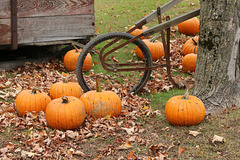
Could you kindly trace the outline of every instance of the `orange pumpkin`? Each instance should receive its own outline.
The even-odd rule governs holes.
[[[83,94],[80,99],[83,103],[85,105],[86,111],[87,114],[90,115],[95,118],[100,118],[108,116],[108,115],[112,117],[114,116],[118,116],[120,114],[121,110],[121,101],[117,94],[111,91],[102,91],[99,82],[99,77],[97,77],[97,90],[89,91],[88,92]]]
[[[74,129],[81,126],[86,116],[85,108],[83,103],[77,98],[72,96],[63,96],[65,97],[55,99],[50,102],[47,106],[45,113],[45,115],[48,126],[54,129],[65,130],[69,130]]]
[[[152,60],[155,61],[165,56],[164,49],[162,42],[161,42],[157,40],[153,40],[153,41],[149,39],[143,39],[143,42],[146,44],[150,51],[152,56]],[[136,50],[136,54],[139,59],[143,59],[144,58],[143,54],[137,45]]]
[[[195,72],[196,65],[197,55],[198,54],[190,53],[192,54],[187,54],[187,55],[183,57],[182,62],[182,67],[183,71],[187,72],[191,71],[189,72]]]
[[[178,24],[178,28],[179,32],[187,35],[194,35],[198,33],[199,31],[199,27],[200,23],[197,17],[193,17],[195,18],[192,18],[183,22],[182,22]]]
[[[139,36],[138,35],[143,33],[143,31],[148,29],[148,27],[144,26],[143,25],[141,29],[136,29],[129,34],[131,34],[135,36]],[[139,38],[142,39],[148,38],[150,37],[146,37],[143,36]],[[134,27],[135,26],[133,26],[129,28],[129,30]]]
[[[194,96],[190,95],[188,95],[188,89],[185,94],[185,95],[174,96],[168,100],[165,106],[165,114],[167,119],[169,123],[173,125],[186,126],[196,125],[202,122],[205,116],[205,108],[203,102],[198,98]]]
[[[73,49],[69,51],[65,54],[64,59],[64,66],[68,71],[72,71],[76,70],[76,64],[79,56],[82,50],[83,49]],[[83,67],[83,71],[87,71],[91,69],[92,63],[92,58],[90,54],[88,53],[84,61]]]
[[[182,51],[184,55],[186,55],[192,53],[197,53],[198,43],[198,37],[196,36],[194,37],[189,39],[184,43],[183,50]]]
[[[47,94],[43,92],[40,89],[34,88],[31,90],[24,90],[19,93],[16,98],[16,109],[18,113],[18,115],[22,117],[26,112],[33,112],[37,113],[41,111],[45,111],[46,108],[48,104],[51,100],[51,99]]]
[[[73,96],[77,98],[81,98],[80,97],[83,93],[83,91],[79,84],[74,82],[68,82],[68,76],[63,82],[59,82],[55,83],[50,87],[49,92],[52,99],[64,97],[62,96]]]

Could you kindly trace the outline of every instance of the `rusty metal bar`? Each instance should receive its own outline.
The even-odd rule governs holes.
[[[142,28],[143,25],[146,24],[146,21],[144,20],[142,21],[134,26],[134,27],[127,31],[127,33],[130,33],[136,29],[138,29]]]
[[[129,64],[127,63],[117,64],[113,64],[105,63],[106,66],[104,67],[106,67],[105,70],[113,72],[129,71],[133,71],[148,70],[152,70],[162,67],[167,67],[166,64],[156,64],[150,67],[146,67],[130,68],[119,68],[117,67],[130,66],[136,66],[140,64],[140,65],[144,65],[146,63],[133,63]]]
[[[119,48],[123,48],[122,47],[127,45],[128,44],[141,37],[143,35],[141,34],[137,36],[136,36],[131,39],[130,39],[124,43],[123,43],[109,51],[102,56],[104,50],[109,46],[113,44],[113,43],[116,39],[105,46],[101,49],[100,54],[100,58],[102,66],[104,69],[107,69],[105,61],[104,63],[106,57],[111,53],[119,49]]]
[[[105,63],[105,61],[104,63],[105,58],[103,59],[102,55],[104,50],[108,47],[112,45],[120,39],[118,38],[117,38],[113,40],[103,47],[100,52],[99,57],[102,64]],[[134,27],[127,31],[127,33],[131,33],[133,31],[138,28],[141,28],[144,24],[146,22],[142,21],[144,22],[140,23],[139,24],[134,26]],[[105,57],[111,53],[115,51],[109,51]],[[116,50],[120,48],[115,48]],[[133,41],[127,43],[127,44],[132,42]],[[135,38],[137,39],[136,36]],[[139,35],[138,37],[140,37]]]
[[[165,35],[164,30],[161,30],[162,44],[163,42],[164,50],[165,54],[166,62],[167,73],[169,81],[173,84],[174,87],[177,87],[175,80],[172,77],[171,71],[170,56],[170,27],[166,29],[167,33],[167,42],[165,39]],[[160,25],[162,23],[161,14],[161,10],[162,9],[158,8],[157,7],[158,19]],[[170,20],[170,16],[167,16],[166,19],[166,21],[169,21]]]
[[[17,27],[17,0],[11,0],[11,34],[12,38],[11,36],[12,40],[11,43],[12,45],[12,49],[15,50],[18,48],[18,42]]]
[[[200,13],[200,9],[195,9],[197,10],[191,11],[189,12],[177,17],[173,19],[162,23],[148,29],[143,31],[143,36],[147,37],[162,30],[169,28],[172,26],[177,25],[177,24],[194,17],[199,15]]]
[[[167,37],[166,52],[168,54],[164,54],[167,55],[166,58],[167,73],[169,80],[172,84],[174,87],[178,87],[175,81],[172,77],[171,71],[170,56],[170,28],[167,28]],[[171,19],[170,18],[168,15],[166,18],[167,21]]]

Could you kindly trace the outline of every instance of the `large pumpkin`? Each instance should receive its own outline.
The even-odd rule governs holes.
[[[99,82],[99,77],[97,77],[97,90],[89,91],[88,92],[83,94],[80,99],[84,104],[86,109],[86,113],[89,115],[90,115],[95,118],[100,118],[108,116],[108,115],[112,117],[115,116],[119,115],[121,111],[121,101],[117,94],[111,91],[102,91]]]
[[[35,88],[31,90],[24,90],[19,93],[16,98],[16,109],[18,113],[19,116],[23,116],[26,112],[33,112],[37,113],[41,111],[45,111],[46,108],[48,104],[51,100],[51,98],[45,93],[40,90],[40,89]]]
[[[153,40],[153,41],[149,39],[143,39],[143,42],[146,44],[150,51],[152,56],[152,60],[155,61],[164,56],[165,56],[164,49],[162,42],[161,42],[157,40]],[[136,54],[139,59],[143,59],[144,57],[142,52],[141,51],[137,45],[136,50]]]
[[[188,71],[192,72],[196,72],[195,71],[196,66],[197,54],[191,53],[192,54],[187,54],[187,55],[183,57],[182,62],[182,67],[183,71],[188,72]]]
[[[65,54],[64,59],[64,66],[68,71],[72,71],[76,70],[76,64],[79,56],[82,50],[83,49],[73,49],[69,51]],[[87,71],[91,69],[92,63],[92,58],[90,54],[88,53],[84,61],[83,67],[83,71]]]
[[[190,95],[188,95],[188,91],[186,91],[185,95],[174,96],[168,100],[165,106],[165,114],[167,119],[169,123],[173,125],[186,126],[196,125],[202,122],[205,116],[205,108],[203,102],[198,98],[194,96]]]
[[[199,25],[200,23],[197,17],[193,17],[195,18],[192,18],[183,22],[182,22],[178,24],[178,28],[179,32],[187,35],[194,35],[198,33],[199,31]]]
[[[139,36],[138,35],[143,33],[143,31],[148,29],[149,28],[145,26],[141,26],[143,27],[139,29],[136,29],[129,34],[131,34],[135,36]],[[150,37],[146,37],[143,36],[139,38],[142,39],[148,38]],[[135,26],[133,26],[129,28],[129,30],[134,27]]]
[[[194,37],[189,39],[184,43],[183,50],[182,51],[184,55],[186,55],[192,53],[196,53],[197,55],[198,41],[198,37],[196,36]]]
[[[50,87],[49,92],[52,99],[64,97],[62,96],[73,96],[77,98],[80,98],[83,93],[83,91],[79,84],[74,82],[68,82],[68,78],[66,78],[63,82],[59,82],[55,83]]]
[[[47,106],[45,113],[45,115],[48,126],[54,129],[65,130],[76,129],[74,128],[80,127],[84,120],[86,116],[85,108],[83,103],[77,98],[72,96],[63,96],[65,97],[55,99],[50,102]]]

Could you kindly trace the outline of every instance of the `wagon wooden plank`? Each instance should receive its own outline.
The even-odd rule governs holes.
[[[65,15],[84,14],[90,14],[94,13],[94,0],[18,0],[17,6],[18,10],[18,17],[28,17],[47,16]],[[0,3],[0,19],[3,18],[10,18],[11,16],[11,8],[10,1],[12,0],[1,0]]]
[[[76,39],[76,37],[91,35],[94,35],[94,13],[89,15],[73,15],[45,17],[36,17],[22,18],[18,18],[18,44],[31,43],[35,43],[47,41],[63,40]],[[10,19],[0,19],[0,44],[2,45],[11,44],[11,32],[9,32],[10,26]],[[1,28],[2,25],[2,30]]]

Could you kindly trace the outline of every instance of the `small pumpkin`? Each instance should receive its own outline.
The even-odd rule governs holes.
[[[51,100],[51,99],[46,93],[41,91],[41,90],[37,88],[33,88],[32,90],[24,90],[19,93],[16,98],[16,109],[18,113],[18,114],[21,118],[26,112],[33,112],[37,113],[41,111],[45,111],[46,108],[48,104]]]
[[[52,99],[64,97],[62,96],[73,96],[77,98],[80,98],[83,93],[83,91],[79,84],[74,82],[68,82],[68,77],[66,77],[63,82],[59,82],[55,83],[51,86],[49,90],[50,96]]]
[[[175,96],[169,99],[166,104],[165,107],[165,114],[168,122],[173,125],[186,126],[196,125],[202,122],[205,116],[205,108],[203,103],[200,99],[195,96],[189,95],[188,90],[189,89],[187,89],[185,94],[183,95]]]
[[[179,32],[187,35],[196,35],[199,31],[199,27],[200,23],[197,17],[193,17],[195,18],[192,18],[178,24],[178,28]]]
[[[136,29],[129,34],[131,34],[135,36],[139,36],[138,35],[143,33],[143,31],[148,29],[149,28],[143,25],[142,28],[138,29]],[[146,37],[142,36],[142,37],[139,38],[141,39],[145,39],[150,37]],[[133,26],[129,28],[129,30],[133,28],[135,26]]]
[[[75,48],[76,49],[73,49],[67,52],[64,57],[64,66],[68,71],[72,71],[76,70],[76,64],[79,56],[82,50],[83,49],[79,49]],[[92,58],[90,54],[88,53],[84,61],[83,66],[83,71],[87,71],[91,69],[92,63]]]
[[[183,71],[187,72],[191,71],[189,72],[195,72],[196,65],[197,55],[198,54],[190,53],[192,54],[187,54],[187,55],[183,57],[182,62],[182,67]]]
[[[84,121],[85,117],[86,117],[86,113],[84,104],[77,98],[72,96],[63,96],[62,98],[58,98],[51,101],[47,106],[45,113],[45,115],[48,126],[54,129],[65,130],[69,130],[74,129],[81,126]]]
[[[198,37],[196,36],[194,37],[189,39],[184,43],[183,50],[182,51],[184,55],[186,55],[192,53],[196,53],[197,55],[198,41]]]
[[[154,39],[150,40],[152,39],[143,39],[142,41],[146,44],[150,51],[152,56],[152,60],[155,61],[156,61],[161,58],[165,56],[164,49],[162,42],[159,41]],[[136,50],[136,54],[139,59],[143,59],[144,57],[142,52],[137,45]]]
[[[80,99],[83,103],[85,105],[86,111],[87,114],[90,115],[95,118],[100,118],[108,116],[114,117],[112,116],[117,116],[120,114],[121,110],[121,101],[118,95],[115,93],[111,91],[102,91],[101,88],[99,80],[99,75],[97,78],[97,90],[89,91],[88,92],[83,94]]]

